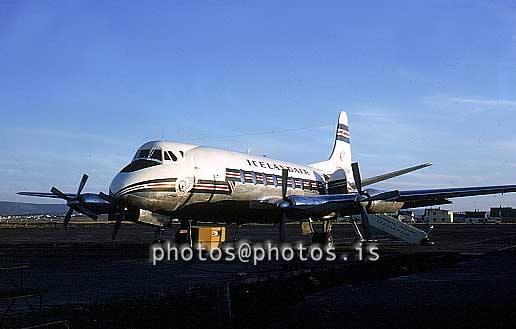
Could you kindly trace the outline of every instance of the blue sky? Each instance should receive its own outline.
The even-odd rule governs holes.
[[[331,2],[223,1],[154,1],[151,5],[121,1],[0,1],[0,109],[2,116],[0,143],[3,148],[0,163],[0,200],[36,201],[14,195],[19,190],[48,190],[52,184],[73,192],[83,171],[91,176],[86,189],[92,191],[106,190],[112,177],[131,157],[137,147],[149,139],[160,139],[163,129],[165,138],[252,152],[307,164],[326,159],[333,143],[334,127],[340,109],[349,111],[353,158],[360,162],[364,177],[423,162],[435,162],[433,167],[381,184],[377,187],[407,189],[516,183],[516,5],[511,1],[362,2],[353,4],[340,1]],[[456,200],[455,209],[509,205],[516,206],[516,198],[508,195]],[[229,138],[217,137],[310,126],[304,130]]]

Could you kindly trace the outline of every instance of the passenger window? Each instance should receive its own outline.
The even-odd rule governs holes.
[[[245,184],[245,175],[243,170],[240,170],[240,179],[242,184]]]
[[[176,156],[172,151],[168,151],[169,154],[173,161],[177,161],[178,160]]]
[[[152,156],[151,154],[150,158],[155,159],[159,161],[162,161],[162,153],[161,149],[155,149],[154,151],[153,149]]]
[[[254,185],[258,184],[257,183],[257,179],[256,174],[255,172],[251,172],[252,180]]]
[[[272,177],[273,181],[273,184],[276,188],[278,185],[278,180],[276,176],[274,174]]]
[[[267,184],[267,175],[264,173],[262,173],[262,181],[263,185],[267,186],[268,182]]]
[[[294,178],[290,178],[292,179],[290,180],[292,188],[295,189],[296,187],[296,182]]]

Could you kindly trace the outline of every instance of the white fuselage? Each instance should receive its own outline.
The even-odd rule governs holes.
[[[279,213],[275,204],[281,200],[281,169],[289,169],[288,189],[287,194],[311,195],[324,193],[324,180],[321,176],[326,173],[317,172],[314,168],[269,158],[265,156],[259,156],[213,148],[166,142],[151,142],[140,147],[132,163],[115,176],[110,186],[110,193],[128,207],[142,209],[178,218],[185,218],[197,220],[223,220],[221,221],[266,219],[275,220],[269,216]],[[162,160],[148,157],[155,150],[162,150]],[[139,153],[143,150],[149,150],[147,155],[146,159],[139,159]],[[158,154],[153,158],[159,158]]]

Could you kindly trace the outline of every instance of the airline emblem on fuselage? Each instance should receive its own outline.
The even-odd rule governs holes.
[[[186,195],[193,187],[194,185],[194,179],[191,177],[187,177],[183,178],[177,179],[176,188],[177,195],[182,196]]]
[[[280,164],[277,164],[264,161],[261,161],[246,159],[248,164],[251,166],[267,169],[272,169],[280,171],[283,169],[288,169],[290,173],[291,172],[299,173],[301,174],[310,175],[309,171],[305,169],[292,167],[288,166],[284,166]]]

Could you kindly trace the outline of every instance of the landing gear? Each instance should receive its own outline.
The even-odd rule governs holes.
[[[235,225],[235,229],[233,237],[233,242],[236,242],[237,240],[238,229],[242,226],[241,225],[240,223],[236,223]]]
[[[321,245],[325,247],[333,247],[334,245],[333,237],[331,233],[319,232],[314,232],[312,236],[312,243]]]
[[[334,247],[334,242],[331,230],[332,229],[332,225],[331,220],[324,220],[323,223],[323,232],[314,232],[312,236],[312,243],[321,245],[324,247]]]
[[[191,235],[192,228],[191,230],[192,225],[192,221],[190,220],[188,221],[181,221],[180,229],[176,232],[175,237],[175,243],[177,244],[181,244],[190,243],[192,246]]]
[[[162,237],[163,233],[167,231],[162,227],[158,227],[155,232],[154,243],[159,243],[163,242]]]
[[[353,217],[351,217],[351,223],[356,236],[354,240],[354,243],[364,243],[362,244],[369,242],[377,242],[377,240],[374,240],[370,238],[371,234],[370,233],[369,221],[363,221],[362,224],[363,230],[361,231],[358,225]]]

